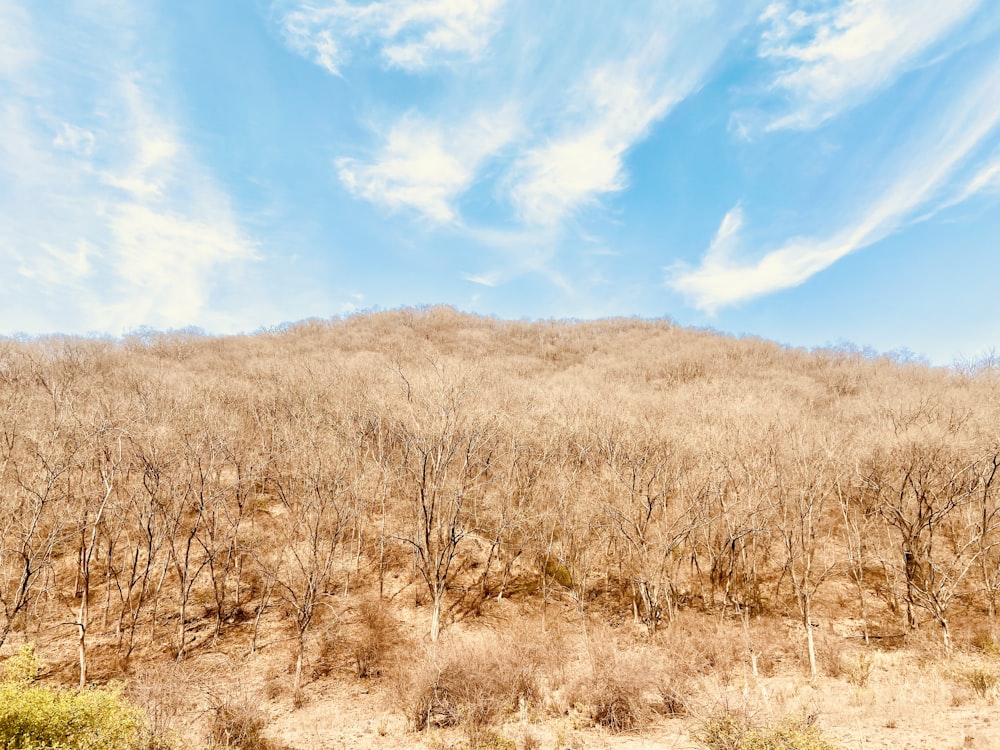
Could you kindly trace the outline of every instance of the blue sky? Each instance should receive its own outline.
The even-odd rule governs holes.
[[[115,335],[143,326],[235,332],[368,309],[439,303],[505,318],[657,317],[809,347],[850,342],[884,351],[906,348],[941,364],[1000,345],[1000,4],[989,0],[653,0],[649,2],[495,0],[0,0],[0,333],[109,333]]]

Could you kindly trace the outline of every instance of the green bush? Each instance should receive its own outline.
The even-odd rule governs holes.
[[[34,645],[30,643],[23,643],[14,655],[5,660],[3,667],[3,683],[29,684],[35,681],[44,666],[36,655]]]
[[[575,586],[572,574],[565,564],[558,558],[550,556],[545,559],[544,571],[545,575],[553,580],[560,585],[568,589],[573,589]]]
[[[122,696],[119,688],[72,690],[55,689],[33,684],[40,666],[30,646],[26,646],[4,664],[4,681],[0,683],[0,750],[135,750],[149,743],[143,713]]]
[[[725,714],[708,722],[695,733],[695,738],[710,750],[837,750],[835,746],[821,734],[818,728],[804,721],[787,719],[774,726],[758,726],[741,720],[732,714]]]

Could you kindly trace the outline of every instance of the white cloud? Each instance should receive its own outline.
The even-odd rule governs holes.
[[[996,156],[977,171],[973,175],[965,184],[957,196],[948,201],[946,206],[956,205],[980,193],[993,192],[1000,192],[1000,156]]]
[[[493,180],[494,196],[508,198],[518,225],[533,232],[556,230],[579,210],[629,186],[625,164],[629,150],[679,101],[696,89],[715,60],[751,11],[724,12],[712,6],[681,7],[657,3],[639,4],[615,11],[591,4],[549,12],[523,0],[386,0],[364,3],[330,0],[320,3],[285,5],[281,17],[288,44],[338,76],[348,57],[364,47],[375,47],[387,63],[414,72],[462,58],[462,66],[446,66],[441,81],[450,94],[425,98],[418,110],[410,110],[377,136],[379,143],[371,157],[344,156],[334,162],[340,182],[356,197],[396,210],[408,207],[437,225],[465,225],[456,204],[477,182]],[[485,53],[502,20],[506,22],[504,45]]]
[[[502,281],[500,272],[491,272],[483,274],[475,275],[468,274],[463,277],[468,282],[483,286],[492,288],[498,286]]]
[[[356,48],[375,43],[387,65],[410,71],[421,70],[435,65],[475,60],[482,55],[500,24],[500,16],[505,0],[383,0],[379,2],[358,3],[347,0],[328,0],[324,2],[280,2],[282,30],[289,45],[296,51],[336,76]]]
[[[25,10],[12,0],[0,0],[0,79],[15,76],[36,60],[37,54],[30,29],[30,18]]]
[[[499,257],[502,268],[464,277],[474,283],[501,283],[521,274],[539,274],[568,289],[566,277],[554,269],[567,222],[608,196],[629,188],[628,154],[675,105],[699,87],[732,38],[760,13],[761,0],[735,8],[721,3],[666,3],[654,0],[616,5],[603,3],[539,4],[530,0],[377,0],[371,3],[342,0],[281,0],[273,4],[286,44],[334,75],[349,75],[349,64],[373,56],[388,68],[423,74],[415,91],[386,97],[385,82],[393,92],[400,78],[376,79],[362,93],[367,122],[375,121],[373,145],[368,153],[341,151],[333,166],[340,182],[354,197],[393,211],[413,213],[430,225],[445,227]]]
[[[628,150],[645,137],[651,127],[700,84],[703,75],[725,43],[725,36],[707,43],[690,58],[677,59],[677,41],[647,30],[644,40],[629,46],[640,48],[621,60],[603,63],[590,71],[582,84],[573,86],[564,110],[575,114],[579,123],[563,127],[563,132],[540,145],[527,149],[512,167],[509,177],[511,199],[520,218],[531,226],[551,226],[559,224],[581,207],[597,202],[602,195],[624,190],[628,183],[624,162]]]
[[[79,240],[75,248],[69,250],[65,250],[40,241],[38,248],[39,252],[31,258],[19,258],[18,273],[29,280],[36,280],[49,285],[63,285],[78,286],[78,281],[92,274],[91,258],[94,254],[94,248],[85,240]]]
[[[0,227],[0,260],[17,272],[0,278],[6,301],[0,309],[0,330],[121,332],[142,325],[177,327],[204,322],[212,316],[211,293],[219,278],[255,256],[255,244],[243,233],[224,193],[177,133],[162,97],[136,69],[143,65],[130,50],[130,15],[75,16],[71,11],[55,25],[39,26],[33,42],[37,47],[17,70],[0,69],[0,82],[11,93],[0,107],[0,194],[4,195],[5,220]],[[91,40],[91,44],[73,48],[76,73],[66,73],[64,32]],[[30,33],[30,14],[21,6],[19,15]],[[0,1],[0,17],[10,13],[11,3]]]
[[[82,156],[89,156],[93,153],[95,142],[95,137],[93,133],[87,130],[68,123],[62,123],[53,141],[56,147],[70,151]]]
[[[627,145],[620,140],[610,141],[600,127],[592,131],[563,139],[527,152],[515,166],[511,194],[512,200],[521,218],[530,224],[539,225],[559,224],[574,210],[582,205],[593,202],[599,195],[622,190],[626,183],[623,171],[623,158]]]
[[[217,202],[204,216],[171,213],[160,207],[127,202],[115,206],[109,219],[113,262],[124,293],[121,301],[107,303],[103,310],[105,326],[125,329],[134,327],[139,323],[161,327],[176,327],[197,321],[204,314],[214,274],[218,269],[253,257],[253,247],[231,219],[220,214],[221,208]]]
[[[214,280],[221,270],[256,257],[255,246],[244,234],[232,213],[225,195],[215,186],[212,178],[187,150],[167,119],[151,104],[136,76],[125,76],[117,86],[124,115],[125,129],[117,136],[130,158],[118,167],[103,174],[102,181],[124,193],[109,200],[105,213],[105,228],[108,233],[108,259],[114,270],[123,300],[103,303],[103,328],[127,329],[142,324],[160,327],[176,327],[192,323],[205,314]]]
[[[744,223],[744,213],[741,205],[738,204],[726,214],[706,253],[705,263],[711,265],[720,266],[730,262],[732,256],[738,247],[739,235]]]
[[[792,109],[768,125],[770,129],[814,127],[866,99],[921,61],[921,56],[978,8],[982,0],[841,0],[833,9],[811,13],[789,8],[787,3],[781,2],[770,5],[760,19],[766,26],[762,36],[760,54],[782,64],[773,86],[788,95]]]
[[[409,207],[436,224],[451,224],[459,221],[453,202],[471,186],[482,163],[510,143],[517,131],[516,117],[509,111],[477,114],[458,126],[449,126],[425,120],[414,114],[405,115],[391,129],[373,161],[366,163],[354,158],[340,158],[336,163],[340,181],[355,195],[393,210]]]
[[[907,145],[893,179],[870,204],[858,210],[854,221],[825,238],[794,238],[756,260],[739,258],[742,213],[738,206],[725,217],[714,240],[697,269],[681,264],[667,269],[667,285],[690,298],[696,307],[711,312],[719,308],[799,285],[847,255],[881,240],[906,225],[924,219],[956,200],[943,201],[942,194],[974,153],[1000,127],[1000,99],[995,94],[1000,88],[1000,61],[999,57],[967,85],[920,135]],[[963,197],[973,195],[997,178],[996,164],[990,164],[976,173]]]

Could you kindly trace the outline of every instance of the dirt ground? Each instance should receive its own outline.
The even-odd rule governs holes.
[[[582,750],[589,747],[616,750],[651,747],[681,750],[705,748],[692,737],[707,718],[726,710],[753,717],[755,721],[774,723],[787,716],[803,717],[821,729],[825,737],[843,750],[983,750],[1000,748],[1000,717],[995,686],[984,694],[977,694],[966,676],[981,668],[981,662],[960,654],[932,661],[919,653],[904,650],[871,655],[861,680],[849,663],[840,677],[822,676],[811,682],[804,674],[754,678],[748,674],[725,683],[709,674],[695,685],[689,715],[673,718],[654,716],[649,724],[633,732],[614,733],[595,726],[584,712],[573,710],[562,716],[530,716],[524,711],[509,717],[496,734],[520,750]],[[394,750],[459,748],[467,744],[467,736],[458,728],[412,731],[401,711],[394,707],[393,687],[377,681],[352,680],[310,685],[304,705],[296,709],[287,698],[267,703],[269,736],[285,746],[299,750],[322,748],[390,748]]]
[[[762,685],[777,695],[784,706],[794,711],[801,705],[818,706],[822,713],[815,718],[827,738],[845,750],[984,750],[1000,748],[1000,713],[994,705],[982,702],[959,706],[935,704],[933,700],[948,689],[930,684],[924,692],[914,684],[895,695],[882,688],[860,693],[830,681],[792,686],[785,680],[763,680]],[[340,748],[390,748],[401,750],[459,747],[466,741],[463,733],[455,729],[416,732],[408,730],[404,717],[384,709],[384,699],[361,686],[339,686],[313,696],[303,708],[287,710],[273,705],[274,717],[268,728],[269,736],[295,749]],[[690,735],[700,721],[693,718],[663,719],[637,732],[616,734],[588,726],[580,717],[563,717],[531,723],[513,720],[505,724],[500,734],[516,742],[518,748],[530,747],[531,737],[538,743],[535,747],[556,750],[582,750],[589,747],[616,750],[650,747],[684,750],[702,748]]]

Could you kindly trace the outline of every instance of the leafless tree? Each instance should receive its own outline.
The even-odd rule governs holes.
[[[468,412],[471,394],[466,383],[451,380],[439,371],[436,375],[434,389],[423,403],[411,410],[409,419],[398,424],[396,439],[400,449],[399,461],[403,471],[399,489],[409,507],[408,527],[393,536],[413,550],[415,568],[430,594],[432,610],[430,628],[431,639],[436,640],[440,633],[443,600],[452,580],[454,562],[460,547],[473,528],[473,506],[490,480],[489,471],[496,447],[498,425],[496,419],[475,419]]]
[[[349,506],[350,484],[342,463],[344,445],[308,443],[304,446],[306,452],[298,466],[302,474],[280,478],[275,482],[284,511],[278,516],[275,531],[281,547],[268,559],[259,559],[281,598],[289,608],[294,625],[295,661],[293,691],[297,696],[300,690],[307,634],[315,619],[318,608],[328,601],[339,548],[350,522]]]
[[[941,627],[945,648],[951,650],[952,640],[948,611],[962,584],[983,549],[980,543],[982,529],[977,514],[968,514],[968,506],[981,497],[991,497],[997,476],[995,458],[971,460],[949,446],[945,437],[930,442],[905,444],[892,453],[877,453],[870,461],[867,484],[879,504],[879,511],[888,524],[896,530],[900,541],[901,563],[906,585],[907,625],[912,628],[917,626],[915,609],[920,608],[931,614]]]

